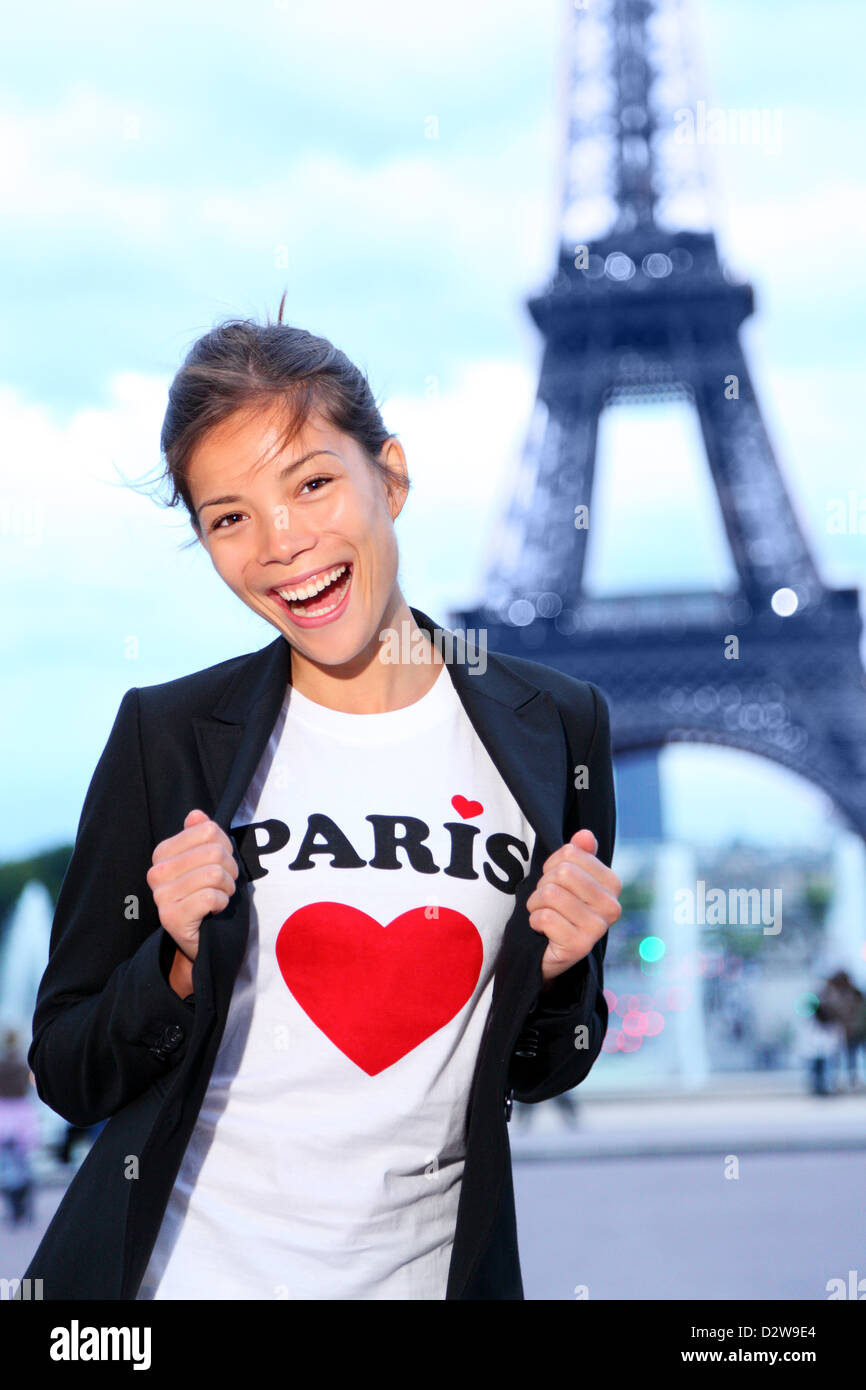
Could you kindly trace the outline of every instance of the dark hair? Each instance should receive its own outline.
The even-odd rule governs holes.
[[[276,324],[262,325],[251,319],[226,319],[194,343],[171,383],[160,443],[166,466],[163,478],[169,480],[173,489],[168,505],[184,502],[197,535],[201,534],[188,486],[188,467],[194,450],[207,432],[237,412],[277,405],[283,409],[288,423],[276,446],[283,449],[301,430],[311,410],[315,410],[336,429],[352,437],[389,487],[409,488],[408,480],[378,457],[384,445],[394,435],[386,429],[366,375],[327,339],[282,322],[284,291]]]

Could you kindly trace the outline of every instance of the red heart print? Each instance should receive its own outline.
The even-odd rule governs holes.
[[[385,926],[358,908],[335,902],[321,902],[300,907],[285,920],[276,939],[276,957],[285,983],[300,1007],[335,1046],[371,1077],[388,1068],[448,1023],[471,996],[482,966],[483,945],[475,925],[460,912],[439,906],[437,916],[425,916],[425,907],[417,907],[399,915]]]
[[[452,799],[451,803],[454,808],[463,819],[471,818],[480,815],[483,810],[483,805],[477,801],[470,801],[460,795],[456,795]]]

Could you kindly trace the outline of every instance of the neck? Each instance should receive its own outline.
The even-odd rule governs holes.
[[[367,714],[391,712],[417,702],[432,687],[441,672],[441,660],[436,660],[429,636],[416,622],[407,603],[401,598],[394,609],[385,614],[381,630],[394,629],[400,636],[407,631],[416,659],[383,660],[388,644],[378,641],[378,631],[370,644],[351,661],[339,666],[322,666],[291,647],[291,684],[302,695],[323,706],[346,713]],[[428,656],[428,660],[418,661],[417,654],[422,644]]]

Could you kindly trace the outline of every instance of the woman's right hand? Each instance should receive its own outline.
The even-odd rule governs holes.
[[[194,961],[198,953],[200,925],[208,913],[223,911],[235,890],[238,868],[229,838],[219,825],[198,808],[187,813],[181,833],[160,842],[153,851],[152,865],[145,876],[154,898],[161,924],[173,939],[177,948],[188,961]]]

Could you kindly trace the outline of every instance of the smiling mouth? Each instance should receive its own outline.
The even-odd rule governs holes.
[[[317,617],[326,615],[337,607],[345,596],[352,578],[353,568],[350,561],[323,571],[320,576],[316,576],[295,588],[287,586],[271,590],[292,613],[305,617]],[[304,595],[303,591],[314,587],[314,593]],[[321,584],[321,578],[331,576],[326,583]]]

